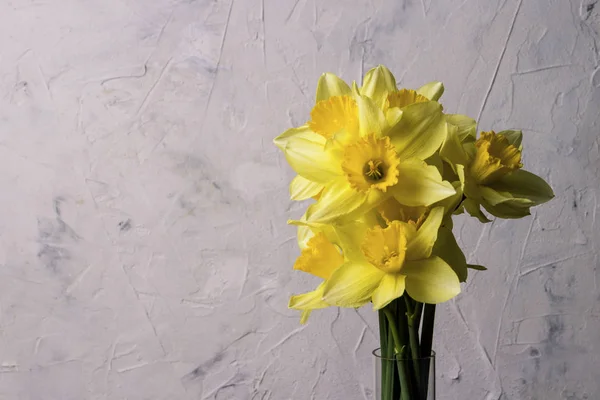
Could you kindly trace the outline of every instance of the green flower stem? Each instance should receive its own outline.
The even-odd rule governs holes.
[[[422,303],[417,302],[410,298],[406,294],[404,295],[407,312],[407,318],[409,335],[411,354],[412,361],[415,374],[416,382],[418,386],[421,384],[421,373],[420,368],[421,356],[419,340],[419,329],[422,306]]]
[[[421,335],[421,354],[425,357],[430,357],[432,352],[432,348],[434,324],[436,306],[433,304],[425,304],[423,310],[423,319]],[[427,373],[423,374],[420,382],[423,389],[423,398],[426,398],[428,385],[429,375],[428,373],[429,369],[429,359],[423,365]],[[433,380],[435,377],[431,377]]]
[[[397,358],[397,364],[401,388],[401,400],[413,400],[417,398],[413,394],[413,390],[410,378],[410,373],[406,364],[407,332],[406,311],[401,301],[396,300],[382,310],[388,320],[388,324],[395,344],[395,350]]]
[[[407,308],[405,301],[401,297],[395,300],[398,325],[400,339],[404,346],[401,356],[402,360],[399,364],[399,368],[404,368],[406,380],[407,380],[406,385],[410,394],[408,399],[413,400],[418,399],[418,382],[413,369],[412,364],[409,360],[411,358],[410,343]]]
[[[393,358],[393,351],[388,340],[388,322],[383,312],[379,310],[380,345],[381,365],[381,380],[382,398],[376,400],[392,400],[393,386],[393,375],[395,371],[391,368],[387,360],[392,356]]]
[[[405,346],[404,342],[400,340],[400,338],[396,324],[395,318],[392,311],[389,307],[384,307],[383,311],[388,321],[388,325],[391,331],[394,342],[394,347],[396,355],[402,353]]]

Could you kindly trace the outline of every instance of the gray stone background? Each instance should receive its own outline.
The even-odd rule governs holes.
[[[589,0],[379,0],[341,1],[297,0],[2,0],[0,9],[0,400],[156,399],[369,400],[373,382],[370,352],[377,344],[376,316],[370,308],[317,311],[306,326],[299,326],[299,314],[286,308],[289,294],[314,287],[315,280],[291,269],[296,254],[295,231],[284,222],[301,214],[303,206],[287,200],[287,185],[293,174],[271,142],[280,131],[307,120],[319,74],[329,70],[348,80],[358,80],[367,69],[380,63],[389,66],[403,86],[414,87],[434,79],[445,82],[444,109],[477,117],[482,129],[522,128],[525,133],[525,166],[550,181],[558,197],[521,221],[498,221],[482,226],[473,219],[458,218],[455,230],[470,261],[487,265],[490,271],[473,274],[459,297],[438,309],[436,348],[438,352],[438,398],[442,400],[600,399],[600,319],[598,256],[599,134],[600,77],[599,60],[600,4]]]

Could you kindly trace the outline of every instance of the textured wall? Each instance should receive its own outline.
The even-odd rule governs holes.
[[[300,216],[302,206],[287,200],[287,185],[293,174],[270,141],[276,134],[307,119],[318,75],[329,70],[348,80],[359,79],[368,68],[380,63],[387,64],[403,84],[415,86],[437,78],[446,84],[445,109],[478,117],[483,129],[523,128],[526,167],[550,181],[558,197],[522,221],[496,221],[486,226],[461,218],[455,227],[470,261],[488,265],[488,273],[474,273],[459,298],[439,308],[437,334],[439,400],[598,399],[600,388],[600,298],[598,262],[599,129],[600,81],[599,57],[600,3],[574,0],[363,0],[359,1],[277,0],[2,0],[0,4],[0,400],[158,399],[368,400],[373,384],[370,351],[376,346],[377,326],[371,309],[317,311],[305,327],[286,306],[289,294],[311,288],[316,282],[290,268],[297,251],[293,228],[285,225],[286,218]]]

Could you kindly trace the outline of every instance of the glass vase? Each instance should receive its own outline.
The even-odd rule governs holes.
[[[374,380],[375,387],[373,400],[435,400],[436,396],[435,389],[435,351],[429,357],[414,359],[409,358],[405,359],[395,358],[390,359],[382,357],[380,349],[373,350],[374,374]]]

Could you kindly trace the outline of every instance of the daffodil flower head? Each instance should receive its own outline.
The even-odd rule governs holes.
[[[521,151],[514,145],[510,143],[506,137],[501,134],[497,134],[493,131],[488,132],[481,132],[480,137],[475,143],[476,149],[475,157],[469,168],[470,173],[477,184],[488,184],[496,181],[503,176],[523,166],[521,162]]]
[[[294,265],[294,269],[303,271],[326,280],[329,278],[335,269],[343,264],[344,258],[337,246],[330,242],[323,232],[318,232],[307,242],[307,247],[302,250]]]
[[[298,175],[290,185],[290,195],[295,201],[318,197],[318,201],[310,206],[306,214],[308,222],[329,223],[354,220],[391,197],[408,206],[428,206],[457,192],[450,183],[443,181],[438,169],[423,162],[438,151],[446,135],[446,125],[440,104],[418,91],[397,90],[394,77],[385,67],[379,67],[366,75],[363,87],[359,90],[355,84],[352,90],[344,81],[332,74],[325,74],[320,78],[317,88],[316,103],[312,111],[310,120],[303,126],[290,129],[275,139],[275,143],[284,153],[288,162]],[[432,84],[424,90],[430,96],[439,96],[441,85]],[[382,108],[384,102],[395,110],[387,117]]]
[[[302,221],[290,221],[298,225],[298,236],[301,253],[294,265],[294,269],[303,271],[324,280],[315,290],[305,293],[291,296],[288,307],[302,311],[301,318],[301,324],[306,323],[313,309],[320,309],[328,307],[330,305],[323,300],[323,292],[326,280],[330,278],[334,271],[344,263],[344,257],[337,243],[337,237],[334,230],[331,226],[318,224],[308,226]]]
[[[348,254],[346,262],[336,270],[326,282],[324,290],[324,301],[330,304],[344,307],[357,306],[372,300],[375,309],[381,309],[407,291],[412,298],[424,303],[438,303],[446,301],[460,292],[459,280],[452,267],[442,258],[432,253],[444,214],[444,207],[435,207],[418,230],[415,225],[395,220],[385,228],[377,226],[366,230],[364,234],[343,233],[345,227],[338,227],[341,236],[349,240],[342,242],[342,248],[361,248],[359,253]]]
[[[383,137],[377,138],[373,135],[369,135],[360,139],[354,143],[345,147],[344,156],[342,164],[342,168],[346,176],[351,187],[361,192],[365,192],[372,188],[375,188],[385,192],[388,187],[395,185],[398,181],[398,173],[399,158],[394,147],[391,143],[389,137]]]
[[[454,185],[462,191],[464,198],[460,205],[459,212],[463,209],[483,222],[490,221],[481,210],[480,205],[491,214],[500,218],[521,218],[530,214],[530,208],[546,202],[555,197],[551,187],[540,177],[522,169],[523,165],[521,161],[522,149],[522,133],[518,131],[508,130],[497,133],[493,131],[481,133],[478,139],[474,139],[475,121],[467,117],[457,115],[448,120],[449,127],[447,136],[439,155],[452,167],[460,181],[460,185]]]
[[[397,221],[393,221],[387,228],[375,227],[367,231],[361,248],[364,255],[367,260],[382,271],[388,273],[397,273],[401,271],[406,255],[409,230],[415,228]],[[414,236],[415,232],[411,232]]]

